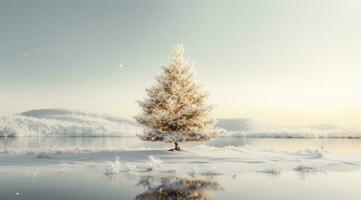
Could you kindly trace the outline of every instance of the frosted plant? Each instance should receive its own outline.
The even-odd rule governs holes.
[[[162,163],[160,159],[154,158],[153,156],[149,156],[148,161],[146,163],[148,166],[149,171],[156,171],[160,169],[161,167],[161,163]]]
[[[107,168],[106,169],[105,173],[106,175],[110,175],[119,174],[121,171],[121,164],[120,159],[117,155],[115,158],[115,161],[114,162],[110,162]]]
[[[193,75],[192,71],[193,65],[189,64],[183,57],[184,50],[183,45],[177,45],[174,50],[169,65],[162,68],[163,72],[160,76],[156,77],[158,84],[146,90],[148,97],[143,101],[138,102],[143,112],[135,117],[138,122],[146,127],[144,134],[140,136],[142,140],[155,141],[161,141],[176,144],[174,150],[180,151],[179,142],[204,141],[216,137],[216,132],[213,128],[214,122],[209,116],[212,107],[206,104],[207,93],[203,92],[200,87],[193,79]]]

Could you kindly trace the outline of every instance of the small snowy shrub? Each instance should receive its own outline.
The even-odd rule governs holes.
[[[148,161],[146,163],[148,166],[148,170],[151,171],[156,171],[160,169],[161,167],[161,163],[162,163],[160,159],[154,158],[153,156],[149,156]]]
[[[109,163],[109,166],[106,168],[105,173],[106,175],[110,175],[119,174],[121,171],[121,164],[120,159],[117,155],[115,158],[115,161]]]

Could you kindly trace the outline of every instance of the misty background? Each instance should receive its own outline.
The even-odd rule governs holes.
[[[159,73],[161,64],[167,64],[172,48],[178,43],[184,43],[186,50],[186,56],[191,60],[196,61],[196,77],[210,93],[209,102],[216,105],[214,112],[215,118],[245,118],[277,123],[301,124],[308,123],[358,123],[361,118],[360,67],[361,40],[360,35],[361,3],[357,1],[316,0],[294,1],[241,0],[213,1],[179,1],[157,0],[100,1],[90,0],[60,1],[50,0],[17,1],[5,0],[0,2],[0,114],[10,114],[38,108],[64,108],[115,114],[130,117],[140,111],[135,101],[144,97],[146,88],[154,84],[154,76]]]

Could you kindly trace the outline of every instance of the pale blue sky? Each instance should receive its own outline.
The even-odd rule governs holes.
[[[244,117],[273,122],[305,123],[357,123],[361,118],[361,57],[361,5],[359,1],[317,0],[294,1],[268,0],[231,1],[187,0],[131,0],[125,1],[65,0],[22,1],[2,0],[0,4],[0,114],[14,113],[36,108],[67,108],[129,116],[135,115],[139,110],[135,102],[145,95],[144,89],[155,83],[153,78],[160,70],[160,64],[166,64],[171,51],[176,43],[183,43],[186,48],[186,55],[196,62],[197,78],[211,94],[210,103],[217,105],[214,112],[216,117]]]

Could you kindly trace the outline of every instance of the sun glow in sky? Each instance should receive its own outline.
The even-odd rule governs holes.
[[[196,77],[210,93],[209,102],[216,105],[214,115],[218,118],[240,117],[280,123],[359,123],[361,118],[361,36],[361,3],[355,0],[340,1],[336,0],[276,1],[261,0],[193,1],[144,0],[134,1],[79,1],[12,1],[0,1],[0,114],[9,114],[36,108],[67,108],[98,112],[111,113],[124,116],[133,116],[140,111],[135,101],[145,96],[144,89],[154,84],[154,76],[160,72],[160,66],[167,63],[172,48],[178,43],[185,44],[187,57],[196,61]]]

